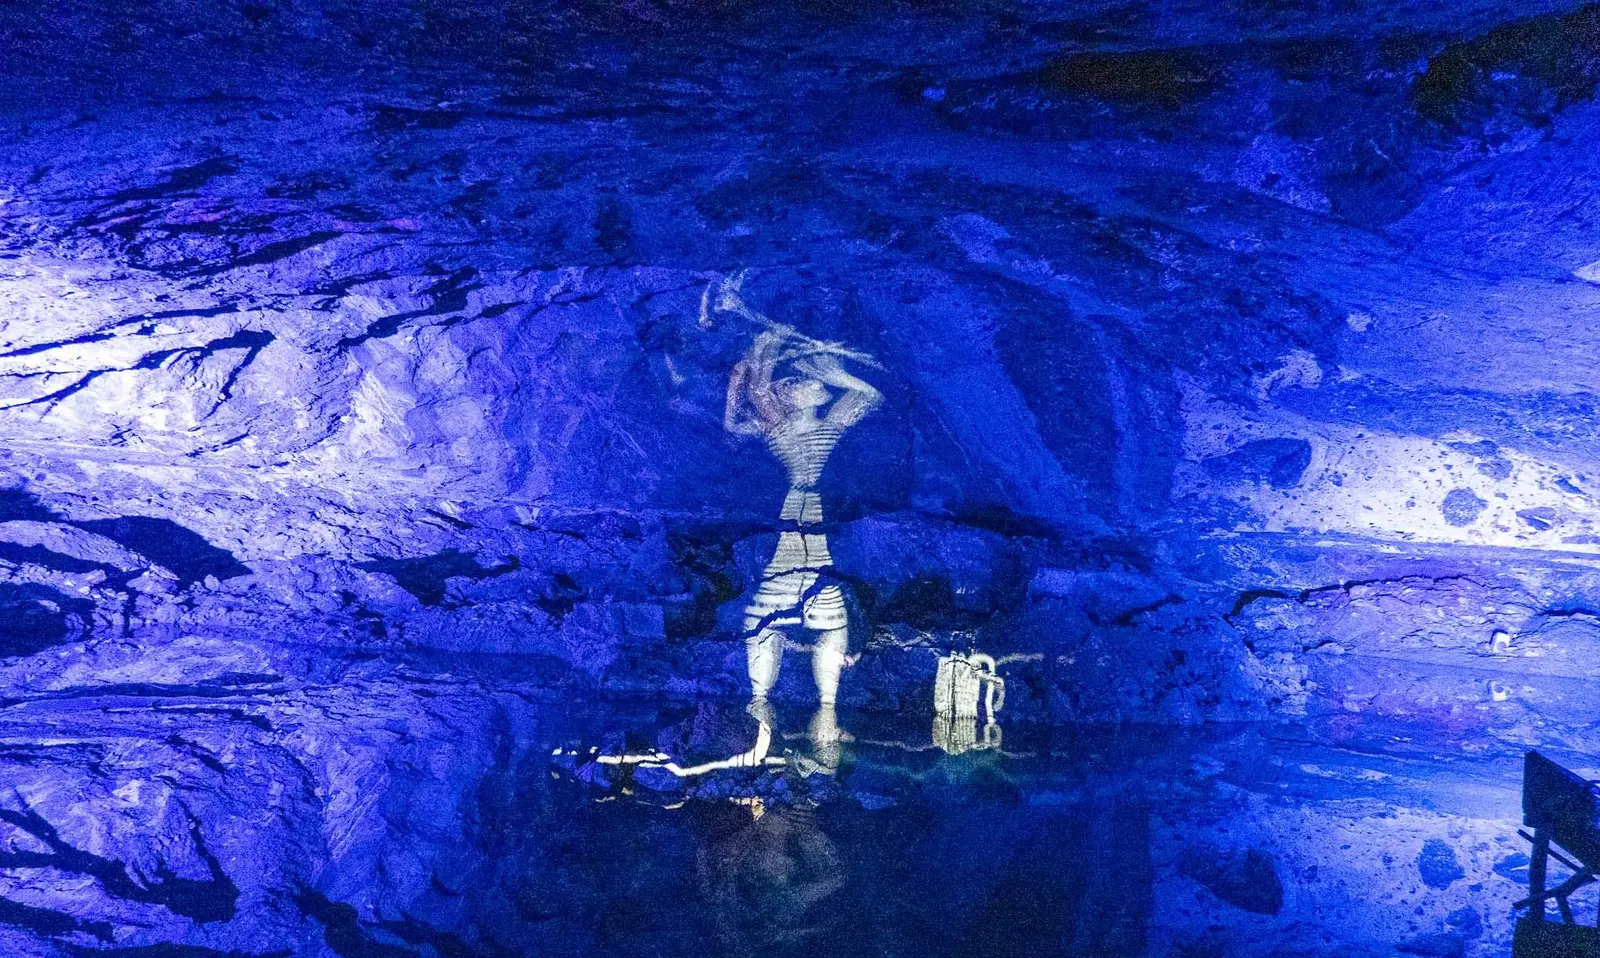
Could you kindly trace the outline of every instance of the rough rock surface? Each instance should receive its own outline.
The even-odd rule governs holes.
[[[1600,304],[1598,9],[1565,2],[920,4],[535,3],[154,1],[136,14],[105,0],[25,1],[0,7],[0,642],[5,683],[0,922],[11,954],[171,943],[267,955],[321,927],[334,954],[453,953],[427,930],[477,924],[408,910],[434,864],[402,858],[453,844],[453,809],[557,695],[743,696],[740,611],[773,547],[785,477],[770,454],[722,430],[723,391],[753,329],[700,307],[707,287],[744,270],[746,295],[773,318],[876,355],[885,406],[846,435],[823,481],[836,564],[848,581],[857,664],[844,677],[849,709],[925,711],[938,651],[977,648],[1009,660],[1007,715],[1033,722],[1307,721],[1339,731],[1372,720],[1491,770],[1497,806],[1448,811],[1405,790],[1418,771],[1330,769],[1327,821],[1294,820],[1269,785],[1238,786],[1228,802],[1274,848],[1283,906],[1200,923],[1169,895],[1152,918],[1175,955],[1241,954],[1236,921],[1279,921],[1275,948],[1308,922],[1324,832],[1403,836],[1404,849],[1356,866],[1441,893],[1391,892],[1427,917],[1382,918],[1385,952],[1495,954],[1508,907],[1449,896],[1489,877],[1514,809],[1506,762],[1525,746],[1593,767],[1600,625],[1600,457],[1594,312]],[[1355,895],[1341,900],[1329,953],[1372,918]],[[1209,840],[1256,876],[1255,844],[1238,830]],[[1160,873],[1182,872],[1180,840],[1152,826]],[[517,679],[467,678],[466,662],[501,654]],[[440,829],[383,859],[385,831]],[[1463,874],[1440,889],[1416,868],[1445,858]],[[789,667],[778,697],[809,696],[805,668]],[[1391,816],[1364,833],[1361,808]]]

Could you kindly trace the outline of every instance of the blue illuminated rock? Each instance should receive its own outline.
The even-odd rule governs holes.
[[[1237,7],[1225,4],[734,5],[681,0],[144,4],[83,0],[0,10],[0,794],[0,952],[184,946],[196,954],[473,954],[498,923],[577,952],[603,945],[553,904],[607,880],[584,871],[566,888],[521,880],[563,854],[516,831],[529,793],[519,750],[585,696],[673,702],[654,748],[691,748],[747,720],[746,612],[777,545],[789,476],[761,442],[724,428],[729,376],[763,326],[718,299],[734,276],[751,309],[849,351],[884,403],[842,436],[820,481],[830,556],[851,624],[841,710],[866,724],[915,718],[923,738],[883,775],[1017,798],[974,720],[967,766],[915,767],[936,748],[929,709],[942,656],[986,653],[1007,683],[1002,727],[1290,722],[1296,734],[1207,745],[1164,770],[1204,795],[1140,797],[1171,817],[1148,837],[1165,912],[1137,915],[1172,954],[1295,954],[1326,923],[1327,954],[1483,954],[1504,944],[1522,850],[1496,844],[1516,815],[1508,768],[1530,746],[1599,755],[1600,338],[1600,267],[1594,10],[1552,0]],[[807,635],[796,634],[772,699],[783,709],[814,700]],[[902,792],[879,779],[822,796],[891,809]],[[688,798],[793,801],[784,778],[766,793],[720,782]],[[639,791],[679,799],[669,774],[651,769]],[[1315,804],[1316,831],[1275,801]],[[642,861],[641,880],[695,869]],[[573,759],[587,786],[613,781]],[[541,823],[577,827],[552,803]]]
[[[1425,884],[1432,888],[1445,889],[1465,875],[1460,865],[1453,848],[1444,841],[1437,839],[1428,839],[1417,857],[1417,868]]]

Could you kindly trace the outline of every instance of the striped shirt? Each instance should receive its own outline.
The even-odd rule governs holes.
[[[819,482],[824,466],[843,433],[843,427],[838,424],[807,416],[792,416],[764,433],[767,445],[788,470],[792,489],[813,490]]]

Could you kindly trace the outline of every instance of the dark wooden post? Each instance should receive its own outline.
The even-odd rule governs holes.
[[[1545,907],[1546,875],[1550,841],[1547,829],[1540,827],[1535,827],[1529,871],[1530,899],[1530,919],[1542,923],[1545,919]]]

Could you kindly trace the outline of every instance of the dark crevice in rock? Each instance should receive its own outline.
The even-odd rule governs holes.
[[[415,958],[416,953],[408,948],[384,943],[374,939],[362,925],[357,910],[349,904],[334,901],[307,886],[302,886],[292,899],[303,914],[315,920],[323,926],[326,945],[341,958]]]
[[[31,655],[70,640],[83,632],[93,622],[94,604],[87,599],[69,596],[55,589],[34,583],[0,583],[0,657]]]
[[[15,563],[19,565],[30,564],[56,571],[72,574],[80,574],[95,571],[103,571],[109,578],[123,575],[122,571],[111,565],[82,559],[36,545],[21,545],[11,542],[0,542],[0,561]]]
[[[1166,49],[1108,53],[1078,53],[1056,59],[1041,71],[1040,79],[1048,87],[1073,94],[1084,94],[1113,103],[1155,105],[1167,108],[1174,108],[1208,93],[1218,85],[1220,73],[1214,51]]]
[[[25,488],[0,489],[0,521],[31,521],[63,524],[102,536],[175,573],[185,586],[212,576],[220,580],[252,572],[228,551],[215,546],[199,535],[170,520],[148,517],[126,517],[98,520],[73,521],[50,508]],[[42,546],[0,542],[0,561],[31,564],[66,574],[105,573],[104,585],[120,590],[146,570],[128,570],[60,553]],[[22,603],[13,614],[43,628],[39,602],[50,603],[66,617],[58,618],[59,626],[22,632],[38,636],[71,633],[71,617],[76,616],[85,627],[94,623],[94,602],[48,590],[48,594],[16,593],[10,597]],[[24,589],[45,588],[30,584]],[[8,614],[9,606],[0,615]]]
[[[65,912],[18,903],[0,896],[0,923],[27,929],[45,937],[56,937],[76,932],[87,933],[100,940],[110,942],[113,938],[111,923],[104,921],[85,921]]]
[[[1311,463],[1312,447],[1306,440],[1295,438],[1269,438],[1249,441],[1231,453],[1206,459],[1202,464],[1206,470],[1223,481],[1240,481],[1263,482],[1276,489],[1285,490],[1296,486]]]
[[[1185,604],[1187,600],[1183,596],[1175,594],[1171,594],[1150,603],[1123,611],[1112,619],[1109,624],[1121,627],[1127,627],[1132,626],[1138,617],[1161,609],[1169,606]],[[1090,620],[1100,624],[1096,616],[1091,613]]]
[[[178,309],[158,311],[140,314],[121,321],[122,324],[144,321],[158,321],[187,318],[208,318],[240,312],[237,303],[226,303],[219,306],[196,309]]]
[[[1557,609],[1551,609],[1540,612],[1539,616],[1552,619],[1575,618],[1588,618],[1600,623],[1600,611],[1582,607],[1568,607]]]
[[[330,309],[340,299],[348,295],[357,287],[395,278],[394,274],[386,270],[379,269],[326,280],[309,288],[306,294],[326,298],[317,305],[319,309]]]
[[[25,520],[29,521],[52,522],[62,521],[62,517],[42,502],[37,496],[23,488],[12,488],[0,489],[0,521]]]
[[[201,581],[210,576],[223,580],[252,573],[250,568],[237,560],[232,552],[213,545],[198,534],[168,519],[142,516],[127,516],[110,519],[82,521],[73,524],[85,530],[105,537],[172,571],[186,585]]]
[[[132,368],[146,370],[159,368],[167,360],[176,355],[190,355],[197,359],[202,359],[222,350],[241,348],[251,351],[244,362],[248,363],[260,349],[274,341],[273,333],[257,330],[241,330],[230,335],[211,341],[200,346],[183,347],[153,352],[142,357]]]
[[[557,572],[543,593],[533,599],[534,605],[558,622],[571,612],[584,597],[584,592],[577,582],[565,573]]]
[[[1222,617],[1230,624],[1252,604],[1259,600],[1275,598],[1292,600],[1301,603],[1307,602],[1317,595],[1334,592],[1347,592],[1360,587],[1417,582],[1426,582],[1436,586],[1445,583],[1464,581],[1476,585],[1480,583],[1466,575],[1433,576],[1408,576],[1396,578],[1381,578],[1357,580],[1296,590],[1267,589],[1252,589],[1241,592],[1230,611]]]
[[[40,698],[62,699],[116,695],[126,695],[161,698],[190,696],[203,697],[216,697],[240,694],[242,688],[275,684],[282,681],[282,677],[265,674],[226,673],[209,682],[173,684],[143,683],[115,683],[97,686],[61,689],[42,694]]]
[[[712,530],[703,532],[681,532],[669,534],[667,544],[676,570],[684,577],[688,600],[668,608],[665,624],[668,639],[681,639],[712,634],[716,627],[718,607],[737,598],[740,592],[733,548],[733,538],[720,535]]]
[[[313,232],[303,236],[269,243],[258,249],[230,261],[192,270],[189,275],[200,277],[211,276],[236,269],[271,264],[295,255],[344,235],[338,231],[327,230]]]
[[[215,157],[192,165],[171,170],[161,182],[151,186],[126,189],[113,194],[109,199],[116,204],[144,200],[169,198],[196,190],[217,178],[235,173],[240,169],[235,157]]]
[[[388,316],[369,325],[365,332],[339,340],[338,346],[345,349],[360,345],[371,339],[379,339],[394,335],[407,323],[413,320],[456,313],[466,309],[468,296],[483,284],[471,282],[479,273],[474,267],[466,266],[449,273],[423,290],[423,294],[431,299],[431,304],[427,307]],[[444,271],[435,264],[429,270],[436,275]]]
[[[482,319],[493,319],[503,315],[518,306],[527,305],[526,301],[512,301],[493,305],[485,308],[479,313],[477,318]]]
[[[51,743],[53,744],[15,745],[0,747],[0,760],[29,767],[56,766],[63,762],[80,763],[92,766],[101,766],[107,755],[107,750],[103,745]]]
[[[427,514],[441,521],[451,528],[458,531],[468,531],[474,528],[472,524],[436,509],[425,509]]]
[[[1209,845],[1198,845],[1184,849],[1176,862],[1179,873],[1203,885],[1228,904],[1249,912],[1275,916],[1281,911],[1284,901],[1284,889],[1272,854],[1260,849],[1225,850]]]
[[[269,717],[264,714],[249,712],[239,708],[212,707],[185,705],[173,705],[161,703],[153,706],[153,709],[199,715],[213,715],[252,726],[265,732],[275,731],[275,727]]]
[[[62,401],[86,388],[102,375],[115,370],[95,370],[85,374],[63,388],[31,400],[16,404],[20,406],[45,405],[45,412],[50,412]]]
[[[398,585],[414,596],[425,605],[436,606],[445,603],[448,579],[460,577],[476,580],[491,578],[510,573],[521,567],[515,556],[503,564],[485,568],[474,557],[457,549],[449,549],[432,555],[406,559],[382,559],[361,563],[357,567],[365,571],[380,573],[393,577]]]
[[[238,312],[237,306],[232,304],[209,309],[195,310],[175,310],[141,314],[121,319],[98,331],[71,338],[33,344],[0,354],[0,358],[10,358],[47,352],[52,350],[96,343],[115,339],[119,334],[111,332],[130,325],[147,324],[165,319],[182,318],[206,318]]]
[[[255,359],[260,351],[276,339],[272,333],[262,330],[243,330],[199,346],[179,348],[154,352],[142,357],[132,368],[138,370],[159,369],[168,359],[180,355],[189,356],[198,362],[220,351],[234,349],[243,349],[247,352],[233,367],[219,389],[217,401],[212,407],[213,411],[229,400],[239,376]],[[74,386],[73,392],[86,386],[91,379],[87,378]],[[114,370],[102,370],[92,375],[96,376]],[[57,394],[54,398],[57,402],[66,396]]]
[[[92,700],[121,697],[152,700],[147,706],[154,709],[218,715],[268,731],[273,728],[269,718],[237,708],[186,704],[185,699],[211,699],[255,696],[274,691],[270,688],[242,688],[238,686],[271,684],[279,680],[272,677],[263,677],[257,682],[246,676],[234,683],[224,675],[214,683],[162,684],[152,683],[113,683],[97,686],[85,686],[53,690],[31,695],[0,698],[0,709],[31,702],[81,700]]]
[[[1412,94],[1420,114],[1441,122],[1458,124],[1481,119],[1500,102],[1524,114],[1524,120],[1541,125],[1549,123],[1549,114],[1575,102],[1591,97],[1600,78],[1600,4],[1591,4],[1569,13],[1544,15],[1501,26],[1475,38],[1450,44],[1429,60],[1426,70],[1416,79]]]
[[[31,835],[48,847],[48,852],[21,850],[0,851],[0,868],[17,869],[50,868],[95,878],[108,895],[129,901],[158,905],[200,923],[227,921],[233,917],[239,892],[206,845],[196,820],[190,815],[190,836],[197,854],[206,864],[211,877],[204,880],[181,878],[165,864],[158,865],[155,881],[143,885],[131,877],[125,863],[80,850],[64,841],[50,823],[28,807],[18,810],[0,809],[0,820]]]
[[[883,603],[872,610],[872,619],[878,623],[902,622],[918,629],[957,628],[971,623],[961,621],[966,617],[959,614],[956,606],[954,588],[947,576],[922,575],[912,578],[900,585]]]
[[[102,342],[116,338],[117,334],[110,332],[97,332],[69,339],[35,344],[0,354],[0,358],[9,358],[40,353],[60,348]]]
[[[188,752],[209,769],[220,774],[225,774],[227,770],[226,766],[210,751],[199,745],[189,741],[175,733],[166,736],[165,743]]]
[[[1062,531],[1045,519],[1021,513],[1000,505],[981,505],[960,510],[942,518],[960,525],[995,533],[1012,539],[1035,539],[1050,541],[1063,539]]]
[[[529,530],[555,534],[581,541],[602,541],[620,540],[626,542],[637,542],[643,538],[644,533],[640,518],[621,511],[598,511],[557,513],[539,517],[535,522],[521,524]]]

